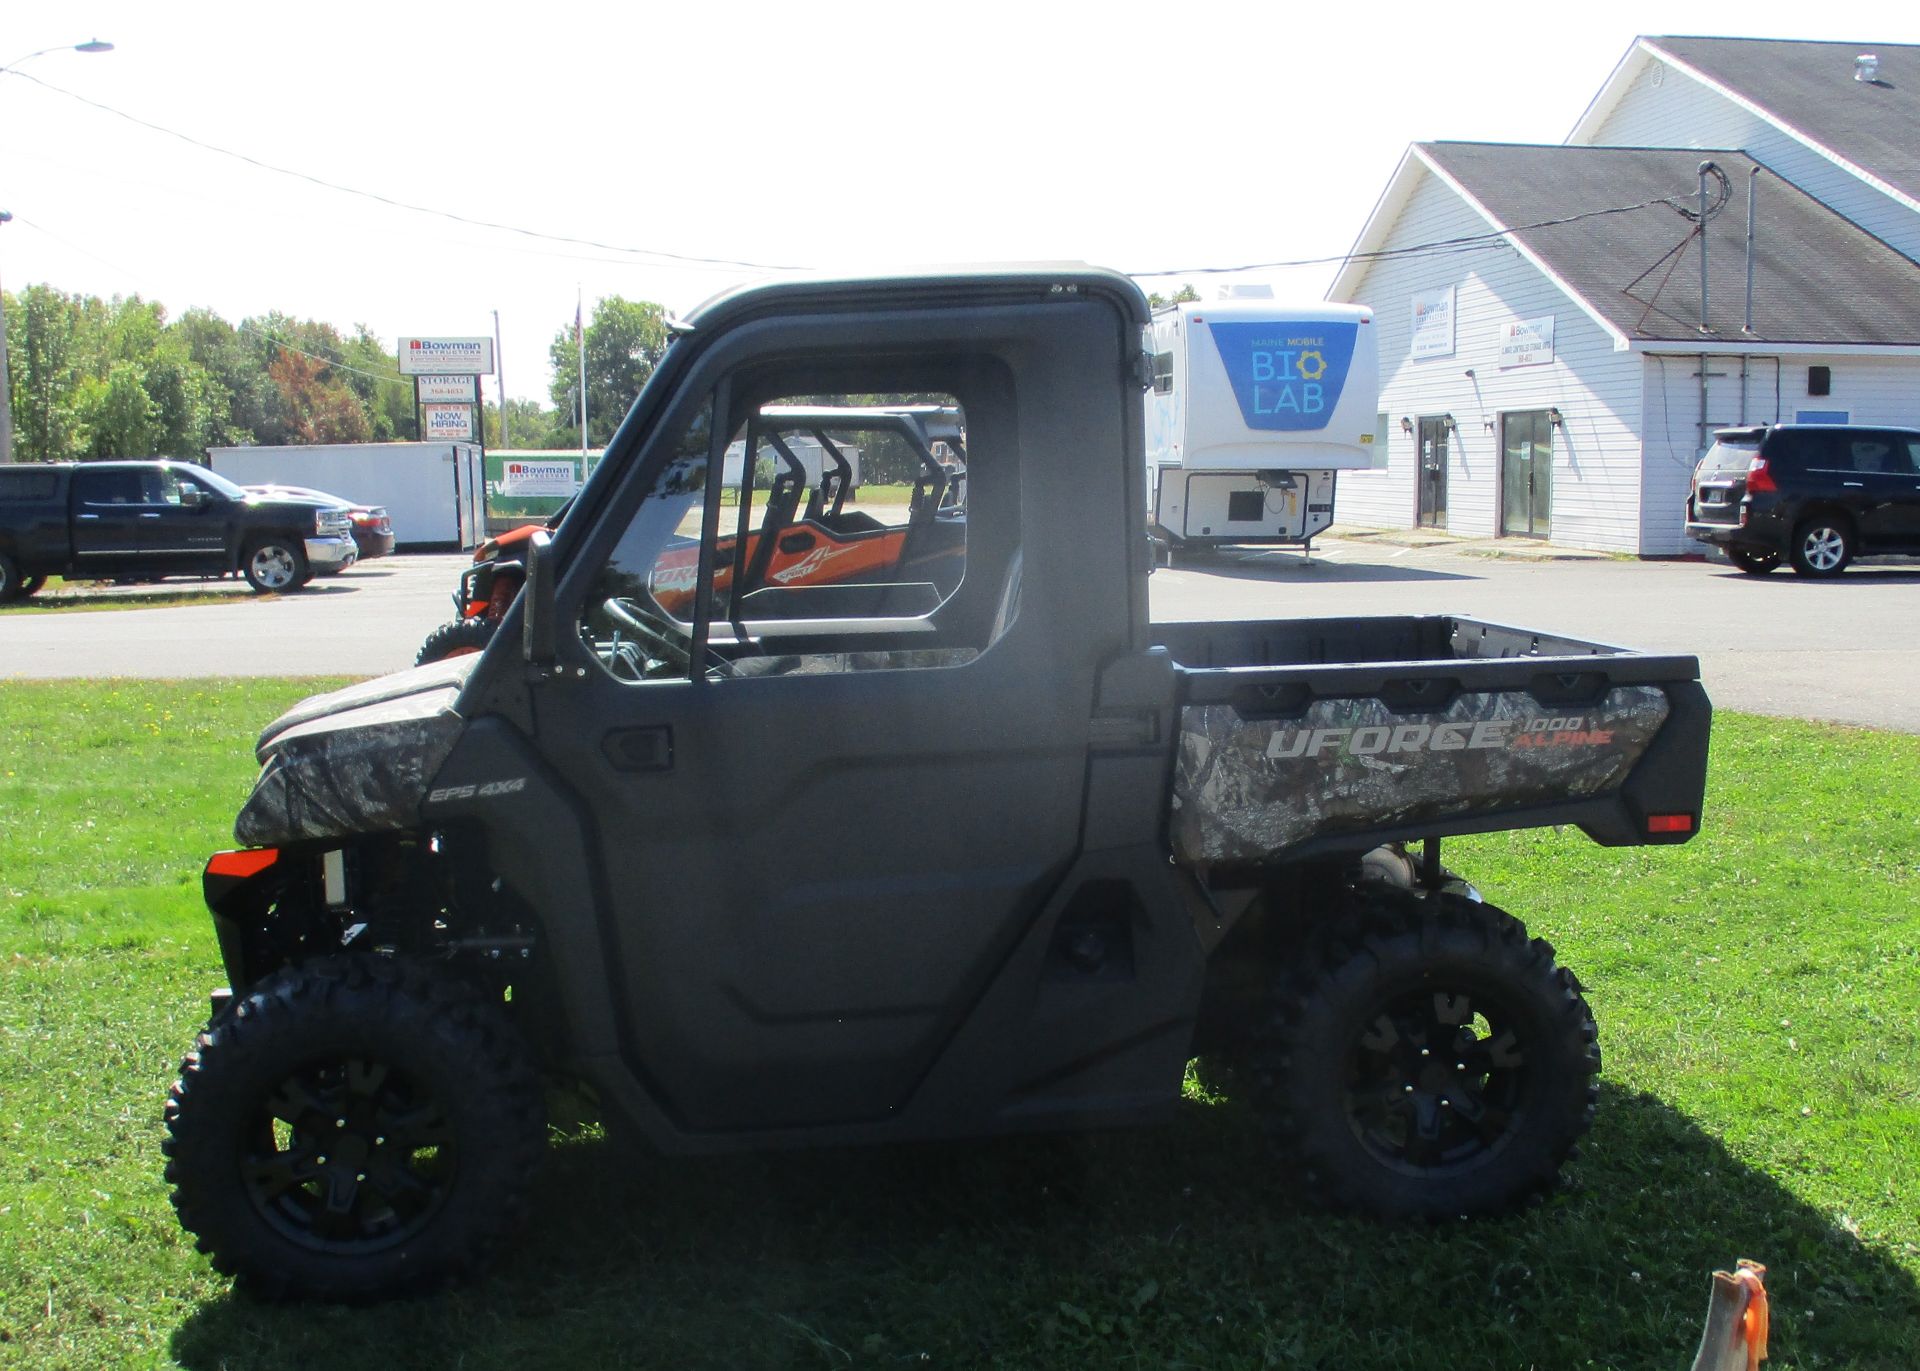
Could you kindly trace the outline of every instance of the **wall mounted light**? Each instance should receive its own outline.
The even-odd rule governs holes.
[[[1457,424],[1454,416],[1449,413],[1441,417],[1441,422],[1444,428],[1449,433],[1454,433],[1457,429]]]
[[[1549,425],[1557,427],[1563,425],[1564,417],[1558,407],[1549,407],[1546,414]]]
[[[1404,434],[1412,435],[1414,429],[1413,420],[1407,416],[1402,416],[1399,421],[1399,427]]]

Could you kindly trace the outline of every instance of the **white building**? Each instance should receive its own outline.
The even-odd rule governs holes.
[[[1745,423],[1827,421],[1920,425],[1920,132],[1920,47],[1664,37],[1637,41],[1563,146],[1417,143],[1404,156],[1329,292],[1329,299],[1372,305],[1380,338],[1382,397],[1375,469],[1342,474],[1340,521],[1388,528],[1428,523],[1466,534],[1546,537],[1566,545],[1655,556],[1686,553],[1683,506],[1692,467],[1716,428]],[[1704,236],[1697,231],[1701,184],[1710,208]]]

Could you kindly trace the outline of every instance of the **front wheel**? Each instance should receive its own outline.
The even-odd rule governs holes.
[[[1748,575],[1765,575],[1776,569],[1782,560],[1780,554],[1776,551],[1742,547],[1731,547],[1727,549],[1729,558],[1735,567]]]
[[[437,628],[427,636],[415,659],[416,666],[484,651],[497,631],[497,621],[482,616],[450,621]]]
[[[1600,1058],[1595,1024],[1574,975],[1556,964],[1552,948],[1499,909],[1451,895],[1382,896],[1371,897],[1352,936],[1331,942],[1280,992],[1255,1054],[1264,1114],[1320,1196],[1337,1206],[1392,1217],[1438,1218],[1506,1210],[1549,1192],[1593,1115]]]
[[[526,1048],[497,1001],[442,973],[386,957],[337,957],[283,970],[238,999],[215,1019],[186,1058],[166,1109],[166,1175],[179,1221],[218,1268],[265,1296],[357,1301],[418,1292],[479,1270],[520,1217],[546,1133],[540,1083]]]
[[[1845,521],[1828,516],[1815,516],[1802,522],[1793,533],[1790,554],[1791,565],[1795,572],[1804,576],[1824,577],[1838,575],[1849,564],[1855,553],[1853,529]]]
[[[303,548],[293,541],[277,537],[270,537],[254,541],[243,553],[241,569],[250,587],[257,593],[289,592],[301,588],[312,577]]]

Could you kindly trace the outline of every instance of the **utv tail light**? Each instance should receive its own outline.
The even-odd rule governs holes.
[[[211,876],[221,876],[233,878],[245,878],[250,877],[276,864],[279,858],[279,850],[272,848],[221,851],[214,854],[207,864],[206,873]]]
[[[1765,457],[1757,456],[1751,460],[1747,475],[1747,493],[1777,493],[1778,487],[1770,473]]]
[[[1694,817],[1689,814],[1655,814],[1647,817],[1647,833],[1652,834],[1665,834],[1690,833],[1694,831]]]

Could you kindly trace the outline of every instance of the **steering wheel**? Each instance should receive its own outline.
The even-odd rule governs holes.
[[[608,616],[629,632],[659,660],[679,671],[691,666],[691,639],[666,618],[643,606],[636,600],[625,597],[610,597],[603,602],[603,607]]]

